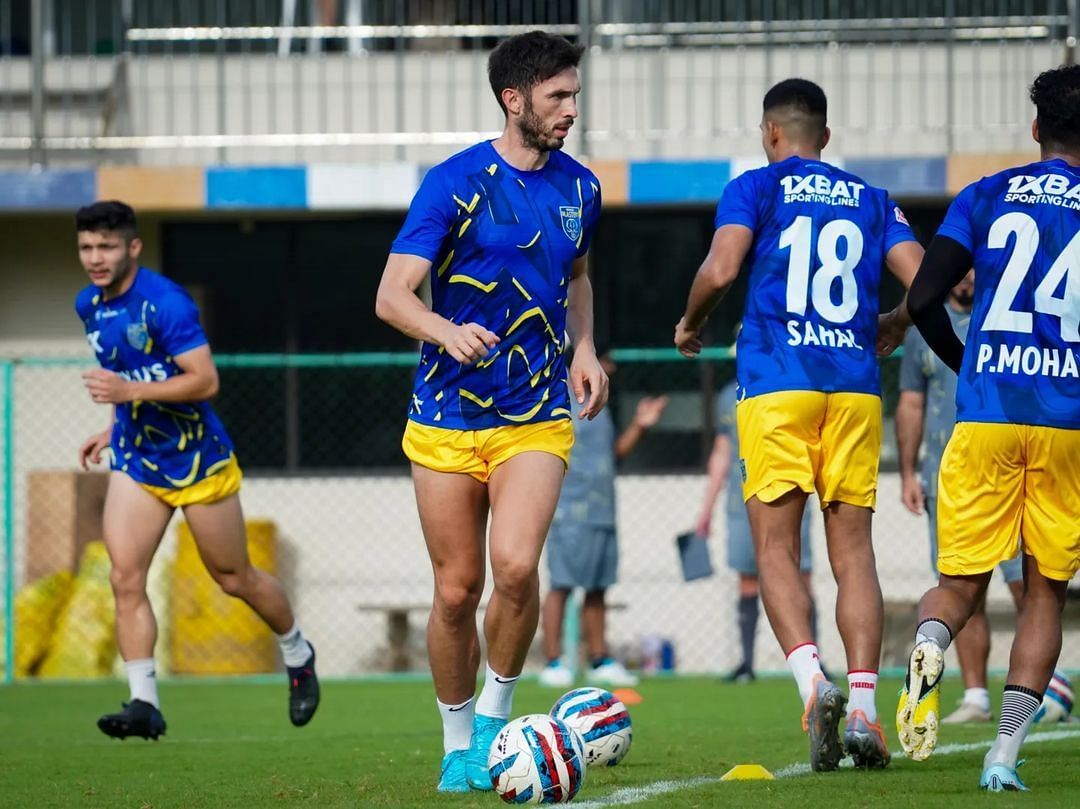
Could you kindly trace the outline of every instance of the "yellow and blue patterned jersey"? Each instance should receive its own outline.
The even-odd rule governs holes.
[[[430,259],[432,310],[456,324],[475,322],[497,334],[501,342],[485,358],[471,365],[461,365],[436,345],[424,344],[407,417],[428,426],[473,430],[571,417],[563,351],[568,289],[573,261],[587,252],[601,205],[599,182],[589,170],[560,151],[551,152],[545,166],[532,172],[515,169],[503,160],[488,140],[457,154],[429,170],[411,204],[408,216],[390,251]]]
[[[181,286],[149,269],[139,268],[130,289],[113,299],[103,300],[100,290],[91,285],[79,292],[74,306],[85,327],[87,339],[101,366],[129,380],[146,382],[163,381],[182,372],[173,358],[208,343],[194,302]],[[117,404],[111,440],[112,467],[147,485],[177,489],[188,487],[220,469],[229,460],[234,447],[218,417],[208,402],[178,403],[136,402]]]
[[[884,191],[828,163],[793,157],[740,175],[726,187],[716,213],[715,226],[742,225],[753,231],[754,240],[746,261],[749,277],[743,324],[737,343],[737,374],[741,397],[789,390],[880,394],[880,377],[876,351],[880,279],[886,255],[893,246],[915,238],[901,210]]]
[[[1080,185],[1080,169],[1057,158],[1010,169],[985,178],[965,188],[953,202],[937,234],[954,240],[972,253],[975,270],[975,299],[957,389],[957,421],[1008,423],[1080,429]]]

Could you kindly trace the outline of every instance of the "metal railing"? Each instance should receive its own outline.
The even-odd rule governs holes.
[[[1079,0],[959,0],[857,3],[840,0],[753,2],[649,0],[568,0],[551,3],[425,3],[342,0],[335,24],[321,24],[312,3],[224,0],[180,4],[159,0],[56,0],[30,3],[29,20],[18,17],[14,0],[0,0],[0,160],[9,164],[322,162],[398,159],[432,161],[499,128],[501,121],[486,89],[485,54],[500,37],[540,27],[587,44],[581,118],[568,145],[576,153],[598,158],[711,156],[752,152],[761,92],[772,82],[797,73],[820,81],[830,95],[833,128],[845,135],[845,155],[1006,151],[1025,148],[1030,115],[1024,90],[1037,71],[1078,57]]]

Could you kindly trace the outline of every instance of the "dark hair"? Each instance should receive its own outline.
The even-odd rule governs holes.
[[[128,242],[137,235],[137,228],[135,212],[131,207],[121,201],[111,200],[109,201],[99,201],[83,207],[76,212],[75,219],[77,231],[82,232],[86,231],[97,232],[108,231],[121,233]]]
[[[1080,149],[1080,65],[1066,65],[1045,71],[1037,76],[1030,88],[1030,98],[1037,110],[1037,122],[1040,141],[1043,146],[1059,146],[1074,150]]]
[[[585,46],[570,43],[567,39],[537,30],[508,38],[499,44],[491,53],[488,60],[488,74],[491,87],[503,112],[507,111],[501,96],[503,90],[511,87],[525,94],[538,84],[568,68],[578,66]]]
[[[793,109],[813,118],[817,118],[821,129],[825,129],[827,117],[827,101],[825,93],[820,86],[808,80],[797,78],[791,78],[780,82],[772,87],[766,94],[763,101],[763,112],[767,113],[774,109],[785,108]]]

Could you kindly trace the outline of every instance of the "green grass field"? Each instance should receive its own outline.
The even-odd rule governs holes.
[[[296,730],[287,722],[284,683],[171,682],[160,688],[169,732],[161,742],[107,740],[94,726],[98,714],[116,708],[127,692],[122,683],[18,685],[0,689],[0,807],[130,807],[137,809],[252,807],[492,807],[504,805],[491,793],[444,796],[434,792],[442,744],[432,688],[428,682],[326,682],[319,714],[307,728]],[[650,679],[639,688],[645,702],[631,708],[635,740],[626,761],[614,768],[590,772],[574,805],[662,807],[914,807],[1024,806],[1061,807],[1080,805],[1080,728],[1060,724],[1042,743],[1034,733],[1024,751],[1030,761],[1020,772],[1034,791],[1028,795],[987,795],[976,789],[982,758],[995,729],[987,727],[947,728],[938,755],[920,765],[897,756],[885,772],[792,773],[808,754],[795,688],[786,677],[747,686],[722,685],[707,679]],[[546,712],[559,694],[526,681],[515,696],[515,713]],[[736,763],[757,762],[784,776],[773,781],[720,783],[719,777]],[[878,702],[890,721],[896,681],[883,685]],[[951,705],[960,685],[948,683],[945,698]]]

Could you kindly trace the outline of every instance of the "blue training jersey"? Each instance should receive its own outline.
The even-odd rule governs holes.
[[[754,240],[746,261],[749,277],[743,324],[737,343],[737,374],[741,397],[790,390],[880,394],[880,383],[876,349],[880,278],[886,255],[895,244],[916,240],[900,208],[881,190],[830,164],[795,157],[742,174],[728,185],[717,208],[715,226],[742,225],[753,231]]]
[[[84,288],[76,297],[75,310],[84,324],[88,341],[102,367],[130,380],[146,382],[162,381],[183,372],[172,358],[208,343],[194,302],[182,287],[152,270],[140,268],[127,292],[104,302],[101,291],[93,285]],[[188,487],[219,470],[229,460],[234,447],[217,415],[207,402],[173,403],[138,401],[115,405],[115,417],[111,439],[112,467],[145,484],[175,489]]]
[[[969,185],[955,198],[937,234],[961,243],[973,256],[975,272],[975,300],[957,388],[957,421],[1027,424],[1080,430],[1080,190],[1080,169],[1056,158],[1006,170]]]
[[[498,335],[502,342],[478,363],[462,366],[437,346],[424,343],[407,417],[418,423],[452,429],[472,430],[570,417],[563,346],[566,322],[567,294],[573,261],[587,252],[601,205],[599,182],[589,170],[560,151],[552,151],[545,166],[532,172],[514,169],[501,158],[489,140],[457,154],[429,170],[411,204],[406,220],[390,251],[430,259],[432,310],[458,325],[474,321]]]

